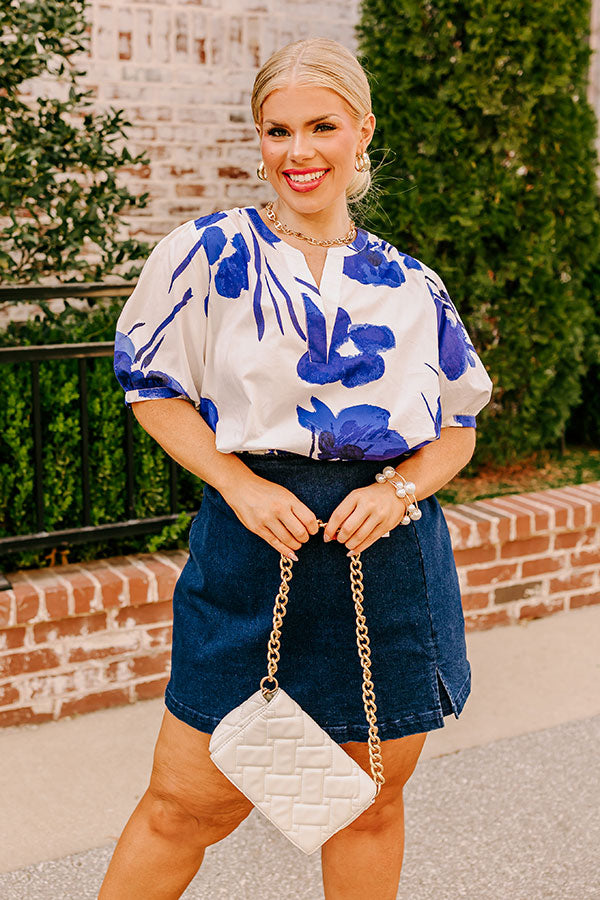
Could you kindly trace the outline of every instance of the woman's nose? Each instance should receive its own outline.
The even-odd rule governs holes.
[[[312,158],[314,155],[314,150],[309,139],[305,135],[297,134],[293,136],[289,153],[291,159],[295,162],[300,162]]]

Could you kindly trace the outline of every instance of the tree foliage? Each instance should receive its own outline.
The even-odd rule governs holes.
[[[84,90],[77,84],[84,71],[74,67],[73,56],[86,50],[89,30],[85,17],[86,0],[64,3],[60,0],[8,0],[0,6],[0,211],[4,226],[0,238],[0,280],[4,282],[36,282],[49,275],[64,281],[100,281],[128,261],[146,257],[150,245],[118,235],[122,214],[135,207],[145,208],[149,194],[135,196],[117,182],[120,169],[147,163],[145,155],[132,156],[122,142],[129,124],[121,110],[110,107],[108,111],[93,112],[92,90]],[[127,278],[138,276],[141,265],[117,272]],[[39,86],[40,94],[32,97],[30,88]]]
[[[434,268],[443,278],[495,385],[492,401],[478,416],[477,461],[510,462],[560,441],[581,397],[581,383],[600,356],[600,315],[593,299],[600,294],[600,208],[596,178],[596,119],[586,97],[590,51],[588,39],[590,8],[589,0],[552,0],[545,4],[523,4],[517,0],[405,0],[401,3],[364,0],[359,35],[360,54],[371,79],[377,126],[373,147],[392,153],[379,175],[382,196],[370,215],[369,225],[392,243]]]

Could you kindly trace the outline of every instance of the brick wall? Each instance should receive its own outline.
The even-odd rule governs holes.
[[[169,676],[173,586],[187,558],[187,552],[175,551],[109,559],[10,574],[14,589],[0,593],[0,726],[37,723],[162,695]],[[444,507],[459,573],[467,631],[514,623],[600,602],[600,482],[585,484]]]
[[[467,630],[485,628],[498,624],[508,624],[600,602],[600,481],[549,490],[497,497],[444,508],[451,536],[460,583]]]
[[[275,49],[291,41],[314,36],[334,37],[353,49],[355,45],[354,27],[358,17],[358,0],[230,0],[103,0],[90,4],[88,15],[91,27],[90,53],[80,60],[88,75],[81,81],[95,92],[95,105],[99,110],[114,106],[123,108],[132,124],[127,144],[132,153],[146,152],[152,162],[141,172],[125,174],[124,181],[134,192],[150,191],[150,206],[126,219],[130,235],[155,241],[186,220],[221,208],[262,203],[272,194],[256,177],[256,167],[260,159],[258,140],[250,114],[249,97],[257,69]]]

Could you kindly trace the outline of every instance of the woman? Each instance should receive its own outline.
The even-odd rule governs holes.
[[[266,654],[279,578],[279,553],[295,560],[278,673],[279,684],[368,772],[367,735],[347,555],[362,552],[365,605],[385,781],[377,801],[321,847],[326,900],[395,899],[403,856],[403,788],[414,769],[428,731],[443,726],[446,714],[458,717],[471,690],[460,595],[447,526],[435,494],[470,460],[475,446],[475,416],[491,397],[491,382],[437,273],[351,222],[347,203],[365,194],[370,182],[367,148],[375,127],[366,75],[350,52],[334,41],[317,39],[292,43],[273,55],[257,75],[251,102],[262,153],[258,176],[269,181],[277,198],[267,209],[235,208],[182,224],[158,243],[116,325],[115,371],[139,422],[175,460],[205,481],[202,505],[190,529],[190,557],[175,587],[172,664],[150,783],[119,840],[100,893],[100,900],[178,898],[199,869],[206,847],[226,837],[250,813],[252,805],[209,760],[209,737],[221,718],[255,691],[266,672]],[[413,484],[422,517],[405,518],[409,498],[400,498],[387,478],[374,477],[388,464]]]

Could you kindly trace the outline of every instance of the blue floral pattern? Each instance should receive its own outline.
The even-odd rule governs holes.
[[[350,278],[359,282],[364,285],[386,285],[392,287],[400,287],[406,279],[401,267],[397,261],[388,259],[386,251],[390,246],[384,241],[375,239],[367,242],[363,249],[344,260],[344,274]]]
[[[477,354],[455,307],[446,291],[427,275],[426,281],[437,310],[440,367],[449,381],[455,381],[463,375],[469,366],[476,367]]]
[[[219,418],[218,411],[214,402],[208,398],[201,397],[200,400],[199,410],[200,414],[211,428],[215,432]]]
[[[423,392],[420,393],[425,403],[428,412],[434,426],[436,436],[440,436],[440,433],[442,418],[441,399],[438,395],[437,402],[437,408],[435,414],[432,413],[430,406]]]
[[[220,261],[215,277],[215,288],[220,296],[230,298],[237,298],[249,287],[248,268],[251,257],[247,246],[242,236],[238,234],[234,236],[231,242],[234,252]]]
[[[385,365],[380,353],[395,347],[395,339],[392,330],[386,326],[363,324],[352,324],[349,314],[340,306],[338,309],[329,350],[327,350],[325,318],[308,294],[303,294],[306,312],[308,335],[308,351],[301,357],[297,367],[298,376],[308,383],[325,384],[340,381],[343,386],[351,388],[382,378],[385,370]],[[351,355],[341,355],[338,350],[348,343],[352,343],[356,352]]]
[[[140,397],[149,399],[170,398],[181,396],[188,396],[181,384],[172,376],[164,372],[156,370],[148,370],[144,372],[140,369],[134,369],[133,365],[136,353],[134,345],[127,335],[117,331],[115,340],[114,361],[114,371],[122,387],[126,392],[135,391],[139,393]]]
[[[298,422],[311,431],[313,438],[309,455],[313,457],[315,446],[315,438],[318,448],[318,458],[331,460],[354,459],[382,459],[391,458],[404,452],[409,448],[406,440],[397,432],[388,428],[390,412],[382,407],[366,404],[362,404],[342,409],[336,416],[330,408],[316,397],[311,396],[313,411],[297,406]]]
[[[409,255],[404,253],[400,253],[404,267],[407,269],[414,269],[422,271],[422,266],[420,262]]]

